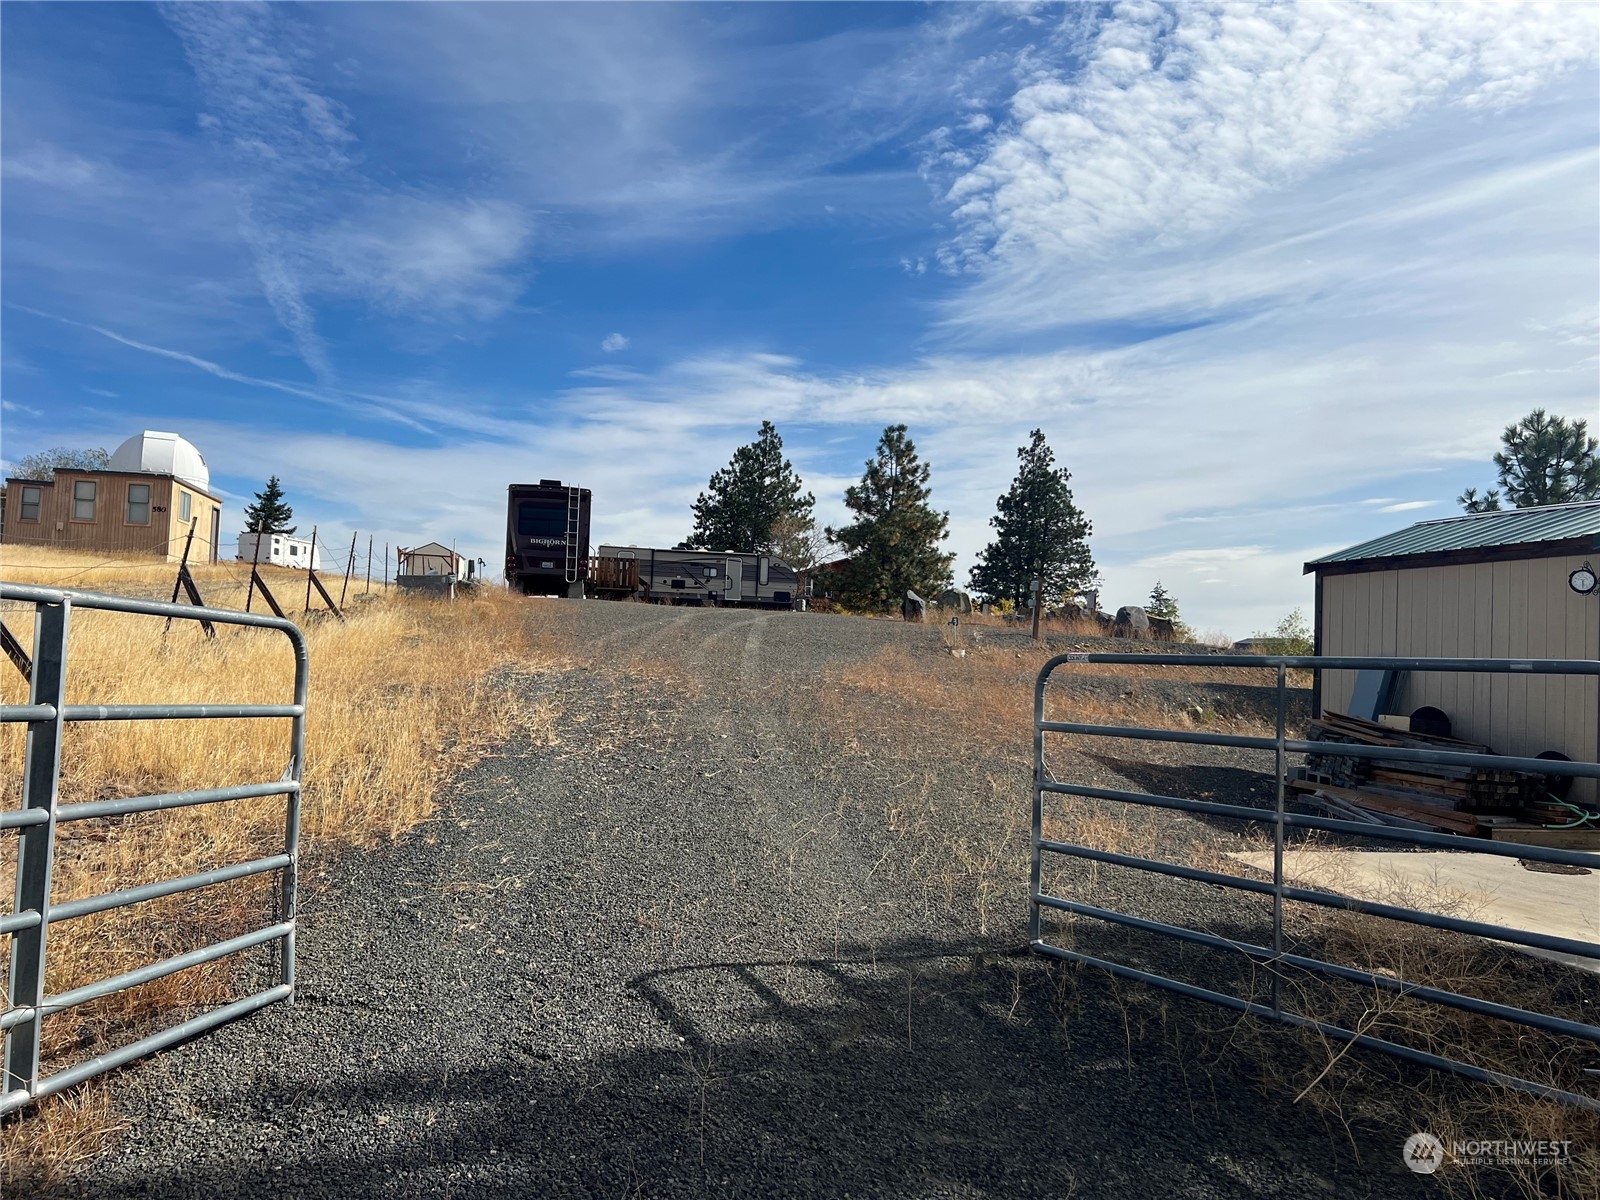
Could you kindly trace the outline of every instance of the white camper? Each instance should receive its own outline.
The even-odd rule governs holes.
[[[316,545],[314,557],[312,542],[308,539],[295,538],[284,534],[244,532],[238,535],[237,561],[247,563],[256,562],[289,568],[323,570],[322,545]]]

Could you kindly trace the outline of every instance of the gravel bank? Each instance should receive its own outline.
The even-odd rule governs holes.
[[[928,903],[926,889],[908,887],[904,846],[880,819],[901,783],[853,762],[830,730],[799,727],[819,677],[894,643],[916,656],[943,654],[938,629],[850,619],[591,604],[568,607],[600,661],[549,676],[514,680],[530,711],[529,731],[454,782],[441,815],[392,847],[328,864],[307,905],[297,1005],[271,1009],[117,1076],[116,1098],[134,1124],[118,1145],[76,1175],[64,1193],[90,1197],[441,1196],[1389,1197],[1426,1194],[1399,1161],[1405,1130],[1349,1131],[1258,1087],[1238,1056],[1185,1049],[1177,1028],[1227,1026],[1227,1013],[1174,999],[1130,995],[1094,972],[1063,974],[1022,955],[1021,895],[982,931],[967,909]],[[1145,879],[1137,899],[1180,921],[1243,924],[1259,915],[1225,908],[1230,898]],[[931,782],[932,794],[971,785],[954,771]]]

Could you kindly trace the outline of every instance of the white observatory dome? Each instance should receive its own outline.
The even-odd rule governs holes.
[[[195,446],[180,436],[169,432],[146,431],[124,441],[110,457],[110,470],[125,472],[140,472],[171,475],[202,491],[209,493],[209,470],[201,454]]]

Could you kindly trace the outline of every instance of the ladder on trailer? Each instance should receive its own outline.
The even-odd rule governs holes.
[[[581,513],[580,489],[575,487],[567,487],[567,519],[565,539],[565,581],[569,584],[575,583],[580,577],[580,570],[578,558],[579,550]]]

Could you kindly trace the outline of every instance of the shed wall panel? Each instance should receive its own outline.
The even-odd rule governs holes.
[[[1352,622],[1357,575],[1328,576],[1324,580],[1324,629],[1325,653],[1330,656],[1355,655]],[[1353,685],[1353,674],[1345,671],[1326,671],[1322,679],[1322,703],[1325,710],[1343,711],[1347,708]]]
[[[1566,576],[1585,561],[1579,556],[1326,575],[1323,580],[1323,640],[1326,655],[1600,660],[1600,597],[1581,597],[1569,589]],[[1457,736],[1486,743],[1503,754],[1530,755],[1554,749],[1582,761],[1600,761],[1600,681],[1592,677],[1550,677],[1496,674],[1412,673],[1407,677],[1395,707],[1404,712],[1430,704],[1450,714]],[[1352,672],[1324,672],[1322,707],[1343,712],[1355,683]],[[1593,801],[1597,789],[1592,781],[1579,781],[1576,795]]]

